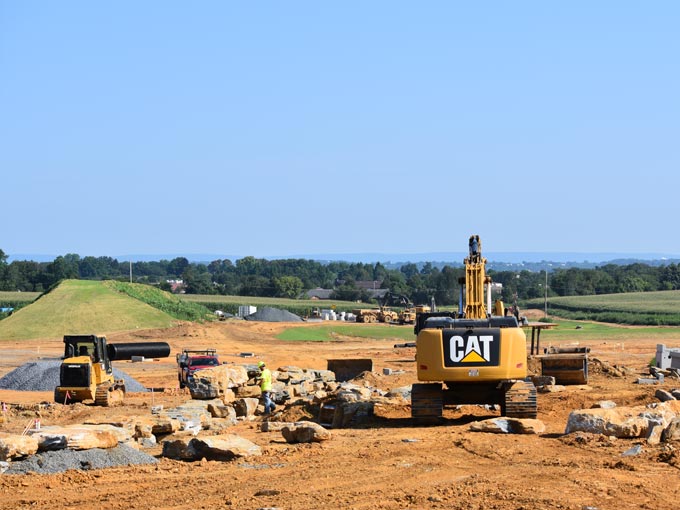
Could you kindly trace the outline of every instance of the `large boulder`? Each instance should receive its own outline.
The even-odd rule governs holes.
[[[320,425],[313,422],[303,421],[287,425],[280,430],[285,440],[289,443],[303,443],[320,442],[325,441],[331,438],[331,432]]]
[[[661,439],[666,442],[676,441],[680,441],[680,417],[676,417],[663,431]]]
[[[38,439],[34,437],[25,435],[12,434],[0,432],[0,461],[4,461],[20,459],[34,454],[38,451]]]
[[[186,437],[163,441],[163,456],[178,460],[196,461],[205,458],[209,460],[226,461],[242,457],[259,456],[262,452],[259,446],[244,438],[233,434],[225,434],[216,436]]]
[[[234,434],[225,434],[216,436],[200,437],[194,438],[190,443],[192,447],[196,452],[199,458],[205,458],[209,460],[226,461],[238,458],[245,457],[258,456],[262,454],[261,448],[257,445],[246,439]]]
[[[195,373],[188,385],[192,398],[197,399],[210,399],[222,396],[230,389],[245,385],[249,379],[247,371],[245,367],[238,365],[220,365],[220,366],[208,368]]]
[[[248,418],[254,416],[256,412],[258,406],[259,400],[255,398],[241,398],[236,400],[233,404],[234,409],[237,417],[244,417]]]
[[[177,418],[173,418],[164,412],[160,414],[152,416],[149,420],[152,428],[151,433],[156,436],[159,435],[165,435],[174,433],[181,429],[181,422]]]
[[[469,429],[474,432],[485,432],[511,434],[540,434],[545,432],[545,426],[542,421],[535,419],[524,419],[504,417],[494,418],[471,423]]]
[[[51,445],[44,450],[54,449],[55,444],[65,442],[67,448],[75,450],[83,450],[95,448],[107,449],[117,446],[119,442],[127,442],[131,440],[132,436],[131,431],[110,425],[82,425],[52,426],[44,427],[37,431],[32,431],[31,436],[37,440],[39,444]]]
[[[234,389],[234,393],[237,398],[259,398],[262,394],[260,387],[256,385],[245,385],[247,386],[242,386]]]
[[[680,412],[680,401],[674,400],[645,406],[621,407],[610,409],[593,409],[572,411],[569,416],[565,434],[580,431],[625,438],[647,437],[655,426],[667,427]]]

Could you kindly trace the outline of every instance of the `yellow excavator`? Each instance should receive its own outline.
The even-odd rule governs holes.
[[[131,360],[134,356],[154,358],[169,357],[171,347],[165,342],[154,342],[107,344],[106,337],[94,335],[67,335],[63,337],[64,347],[64,355],[60,369],[60,384],[55,388],[54,399],[56,403],[67,404],[91,400],[98,406],[110,406],[123,402],[126,389],[123,379],[115,379],[111,362],[117,360]]]
[[[477,234],[469,238],[469,255],[465,260],[465,277],[460,279],[461,287],[458,312],[419,313],[414,330],[417,336],[416,345],[417,383],[412,385],[411,404],[412,417],[419,422],[435,422],[441,419],[445,405],[479,404],[498,405],[503,416],[522,418],[535,418],[537,414],[536,387],[527,377],[526,336],[515,315],[492,315],[491,311],[497,312],[504,310],[501,302],[491,307],[491,278],[486,275],[486,259],[482,257],[481,242]]]

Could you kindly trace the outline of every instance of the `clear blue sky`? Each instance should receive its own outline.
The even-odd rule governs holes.
[[[145,1],[93,2],[0,1],[0,249],[12,253],[100,255],[198,253],[268,256],[329,253],[466,251],[469,234],[480,234],[487,252],[660,252],[680,254],[680,198],[680,3],[673,1],[301,2]]]

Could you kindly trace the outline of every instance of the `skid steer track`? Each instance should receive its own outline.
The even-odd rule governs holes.
[[[109,407],[121,403],[124,398],[124,389],[116,385],[108,384],[101,384],[96,388],[95,399],[95,405]]]

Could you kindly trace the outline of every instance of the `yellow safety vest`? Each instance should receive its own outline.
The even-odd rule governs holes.
[[[264,368],[260,374],[260,381],[261,379],[260,387],[263,392],[267,391],[271,391],[272,387],[272,377],[271,372],[268,368]]]

